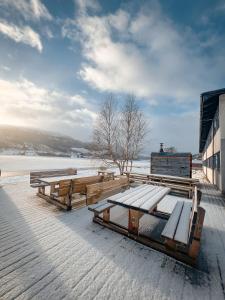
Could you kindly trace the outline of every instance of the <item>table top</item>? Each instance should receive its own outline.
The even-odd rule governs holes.
[[[52,177],[40,178],[39,181],[42,182],[49,184],[53,183],[57,183],[64,180],[69,180],[85,177],[87,177],[87,175],[81,176],[83,175],[70,175],[66,176],[58,176]]]
[[[131,188],[122,193],[117,194],[108,198],[107,201],[114,204],[122,206],[127,208],[139,210],[144,212],[151,213],[160,201],[170,192],[170,188],[158,186],[148,184],[144,184],[140,186],[135,188]]]

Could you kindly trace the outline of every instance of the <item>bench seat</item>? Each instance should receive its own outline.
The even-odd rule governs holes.
[[[99,203],[92,205],[91,204],[88,208],[89,210],[94,212],[98,214],[99,214],[105,211],[106,210],[111,208],[115,206],[114,204],[110,203],[109,203],[106,201],[102,201],[102,203]]]
[[[171,215],[161,235],[166,238],[187,245],[189,241],[190,231],[190,225],[192,208],[192,204],[188,202],[182,201],[178,201],[175,206]]]
[[[34,188],[43,187],[48,186],[48,184],[43,182],[38,182],[30,184],[31,187]]]

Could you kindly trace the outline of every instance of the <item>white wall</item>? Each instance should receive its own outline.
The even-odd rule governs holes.
[[[221,181],[220,183],[222,192],[225,193],[225,95],[221,95],[219,98],[219,117],[221,136],[221,164],[220,169],[221,177]]]

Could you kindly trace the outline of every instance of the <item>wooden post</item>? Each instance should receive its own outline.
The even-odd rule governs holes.
[[[52,183],[50,186],[50,194],[54,193],[55,191],[55,183]]]
[[[139,226],[140,212],[137,210],[129,209],[129,213],[128,226],[128,231],[131,233],[137,234],[138,235],[139,230]]]
[[[104,222],[107,222],[107,224],[110,220],[110,208],[109,208],[103,211],[103,218]]]
[[[45,186],[40,186],[42,187],[38,187],[38,193],[46,195],[45,194]]]
[[[195,259],[197,256],[199,252],[200,246],[200,241],[203,224],[204,221],[205,211],[202,207],[198,207],[197,220],[195,226],[194,232],[193,235],[193,239],[189,249],[189,256]]]

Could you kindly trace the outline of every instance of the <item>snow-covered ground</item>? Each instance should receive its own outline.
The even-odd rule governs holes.
[[[140,299],[164,300],[168,299],[193,300],[197,299],[212,300],[224,300],[225,258],[225,216],[224,199],[212,185],[207,184],[202,188],[203,195],[201,204],[206,210],[201,243],[200,253],[196,269],[192,268],[148,247],[142,245],[122,235],[92,222],[93,214],[85,207],[68,213],[60,211],[53,205],[36,196],[34,191],[25,183],[17,185],[7,185],[0,189],[0,230],[1,234],[0,251],[0,299],[47,299],[51,300],[66,299],[94,299],[98,300],[111,299],[135,300]],[[155,220],[148,225],[155,224]]]
[[[52,157],[30,156],[8,155],[2,155],[0,158],[0,168],[2,175],[0,180],[1,184],[14,183],[25,181],[28,181],[29,177],[29,172],[32,170],[50,169],[69,168],[69,167],[78,169],[78,174],[87,175],[95,175],[98,168],[104,165],[101,160],[82,158],[70,158]],[[135,161],[134,163],[133,172],[144,173],[149,173],[150,169],[150,165],[149,161]],[[111,168],[111,170],[118,174],[118,168]]]
[[[70,158],[52,157],[30,156],[5,155],[4,155],[0,156],[0,169],[4,172],[27,171],[45,169],[56,168],[66,168],[70,167],[79,168],[98,168],[103,165],[103,162],[100,160],[84,158]],[[148,170],[149,173],[150,162],[146,160],[136,161],[135,160],[134,165],[135,169]]]

